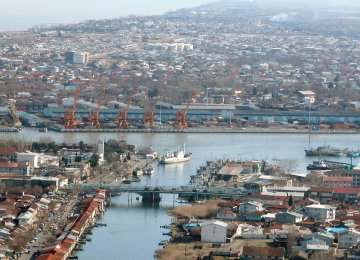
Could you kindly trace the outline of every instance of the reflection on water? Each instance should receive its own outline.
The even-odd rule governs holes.
[[[126,133],[122,134],[116,133],[70,133],[65,134],[49,132],[43,133],[30,129],[25,129],[18,133],[0,133],[0,138],[23,138],[29,141],[37,140],[42,136],[49,137],[58,142],[78,142],[82,140],[88,143],[96,143],[99,138],[106,140],[110,139],[125,140],[137,146],[152,146],[157,152],[161,153],[166,149],[176,148],[186,143],[186,149],[193,154],[189,162],[171,165],[158,165],[157,161],[153,164],[155,172],[154,176],[144,176],[141,182],[133,185],[163,185],[180,186],[188,183],[191,175],[195,174],[198,167],[205,164],[206,160],[227,158],[236,159],[240,158],[245,160],[258,159],[295,159],[298,163],[297,172],[301,173],[306,172],[306,165],[319,158],[313,157],[305,157],[304,147],[308,147],[308,134],[176,134]],[[86,244],[83,251],[79,253],[79,258],[88,260],[105,258],[110,260],[127,259],[152,259],[154,250],[158,247],[158,241],[169,238],[163,236],[159,225],[169,224],[171,218],[167,214],[167,210],[173,206],[173,195],[163,195],[162,200],[158,206],[150,205],[144,206],[140,200],[135,199],[137,195],[133,194],[132,204],[128,204],[128,197],[126,193],[113,199],[113,206],[108,209],[100,222],[106,223],[107,227],[93,229],[92,242]],[[311,142],[312,147],[326,144],[341,148],[359,148],[359,135],[314,135]],[[346,162],[351,162],[348,157],[340,158],[320,158]],[[359,163],[360,159],[354,157],[354,163]]]

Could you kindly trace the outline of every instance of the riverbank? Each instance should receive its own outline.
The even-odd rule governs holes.
[[[270,134],[307,134],[309,133],[308,129],[300,129],[278,128],[227,128],[209,127],[207,128],[198,128],[176,129],[96,129],[92,128],[84,129],[64,129],[54,130],[55,132],[66,133],[167,133],[197,133],[202,134],[206,133],[223,134],[232,134],[236,133],[241,134],[253,134],[251,133],[259,134],[263,133]],[[323,130],[311,131],[311,134],[360,134],[360,131],[355,129],[347,130],[341,130],[325,129]]]

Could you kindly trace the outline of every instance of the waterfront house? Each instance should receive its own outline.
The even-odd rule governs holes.
[[[221,243],[226,243],[227,233],[227,223],[220,221],[209,221],[201,224],[201,240],[202,242]]]
[[[276,215],[275,221],[279,223],[290,223],[294,224],[298,222],[302,221],[303,217],[303,215],[295,212],[281,212],[277,214]]]

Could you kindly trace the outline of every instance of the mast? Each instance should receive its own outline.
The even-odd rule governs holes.
[[[311,119],[310,115],[311,111],[311,103],[309,103],[309,107],[308,120],[308,125],[309,129],[308,136],[308,147],[310,151],[311,148],[311,122],[310,117]]]

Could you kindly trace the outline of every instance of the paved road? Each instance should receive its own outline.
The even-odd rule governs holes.
[[[45,225],[41,231],[34,236],[38,238],[35,242],[31,243],[32,247],[29,254],[24,254],[18,259],[22,260],[25,260],[34,259],[34,254],[43,247],[46,243],[47,238],[51,235],[50,227],[53,226],[57,226],[60,221],[64,220],[66,221],[69,214],[72,209],[75,205],[76,201],[76,197],[71,197],[69,201],[62,205],[62,206],[54,216],[48,218],[47,223],[45,221]]]

